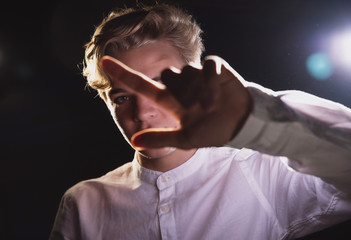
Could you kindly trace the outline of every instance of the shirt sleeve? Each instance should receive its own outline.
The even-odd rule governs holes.
[[[287,91],[275,92],[252,83],[246,84],[254,99],[254,108],[243,127],[235,138],[228,145],[238,148],[249,148],[264,153],[276,156],[284,156],[289,158],[288,163],[290,167],[300,172],[317,176],[321,178],[325,181],[332,184],[340,190],[347,193],[351,193],[351,110],[340,104],[330,101],[299,91]]]
[[[252,151],[251,156],[247,149],[243,149],[238,157],[246,160],[240,162],[240,166],[248,183],[260,202],[270,216],[272,216],[277,220],[275,228],[280,232],[281,239],[293,239],[313,233],[329,227],[349,219],[351,215],[351,202],[349,197],[338,190],[332,185],[327,183],[319,178],[311,175],[303,174],[286,167],[286,157],[277,157]]]
[[[62,198],[55,220],[53,228],[50,235],[49,240],[77,240],[82,239],[80,235],[80,231],[78,213],[77,205],[68,190]]]

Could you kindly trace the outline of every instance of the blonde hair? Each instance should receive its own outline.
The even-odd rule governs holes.
[[[104,55],[110,55],[119,51],[125,51],[142,46],[156,40],[165,40],[170,42],[173,46],[177,48],[185,63],[199,62],[204,48],[201,36],[202,31],[191,15],[188,14],[176,7],[164,4],[157,4],[153,6],[132,8],[111,12],[96,29],[94,34],[90,42],[86,44],[85,57],[83,64],[83,74],[87,79],[89,86],[99,91],[104,90],[110,86],[109,80],[100,67],[99,62]]]

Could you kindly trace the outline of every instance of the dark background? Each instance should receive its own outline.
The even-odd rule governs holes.
[[[110,10],[117,7],[132,6],[134,1],[57,1],[14,1],[8,2],[0,8],[0,144],[1,148],[0,163],[1,218],[2,222],[0,239],[47,239],[53,222],[60,199],[65,190],[79,181],[100,176],[132,158],[133,152],[119,134],[106,108],[95,92],[85,87],[85,82],[80,72],[81,64],[84,54],[83,44],[87,43],[95,28]],[[325,51],[328,47],[330,36],[340,30],[351,26],[351,1],[325,1],[321,0],[309,1],[230,1],[218,0],[194,1],[174,1],[194,15],[204,30],[206,53],[219,55],[228,61],[244,78],[275,90],[298,89],[351,106],[351,72],[336,66],[332,75],[324,81],[318,80],[309,75],[306,69],[306,59],[315,52]],[[351,239],[351,222],[346,223],[305,239],[335,239],[336,232],[343,239]]]

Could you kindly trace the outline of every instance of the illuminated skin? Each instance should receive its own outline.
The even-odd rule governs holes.
[[[137,151],[137,157],[141,165],[148,168],[164,172],[173,169],[188,160],[199,147],[220,146],[225,144],[235,136],[241,128],[253,108],[253,100],[247,89],[242,85],[240,76],[223,60],[214,56],[205,61],[201,69],[190,66],[183,67],[184,63],[181,59],[177,50],[166,41],[157,41],[147,45],[118,54],[112,57],[103,57],[101,63],[103,70],[110,76],[112,83],[111,89],[106,92],[106,102],[116,122],[126,139]],[[154,81],[161,79],[164,84]]]
[[[161,128],[174,129],[179,128],[179,121],[161,107],[141,94],[133,92],[120,81],[116,79],[112,81],[112,86],[107,95],[107,103],[115,121],[126,140],[130,143],[132,136],[136,133],[142,130],[152,128]],[[133,69],[141,73],[154,80],[159,81],[162,70],[172,67],[180,69],[185,63],[181,59],[176,49],[167,43],[161,42],[157,42],[146,45],[139,48],[120,53],[114,56],[114,57]],[[194,153],[196,149],[186,150],[182,150],[171,147],[165,147],[161,148],[150,148],[138,151],[137,155],[139,162],[144,166],[156,170],[166,171],[182,163]],[[168,164],[162,164],[165,162],[171,162]]]

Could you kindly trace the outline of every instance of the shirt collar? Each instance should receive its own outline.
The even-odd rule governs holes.
[[[185,178],[189,176],[199,169],[202,166],[204,157],[207,154],[208,148],[200,148],[195,152],[193,156],[189,158],[186,162],[175,168],[169,171],[165,172],[161,172],[145,168],[141,166],[137,160],[136,154],[135,152],[134,158],[132,162],[134,171],[135,171],[136,177],[142,180],[151,184],[156,184],[157,180],[161,175],[166,176],[172,178],[173,182],[176,182]]]

